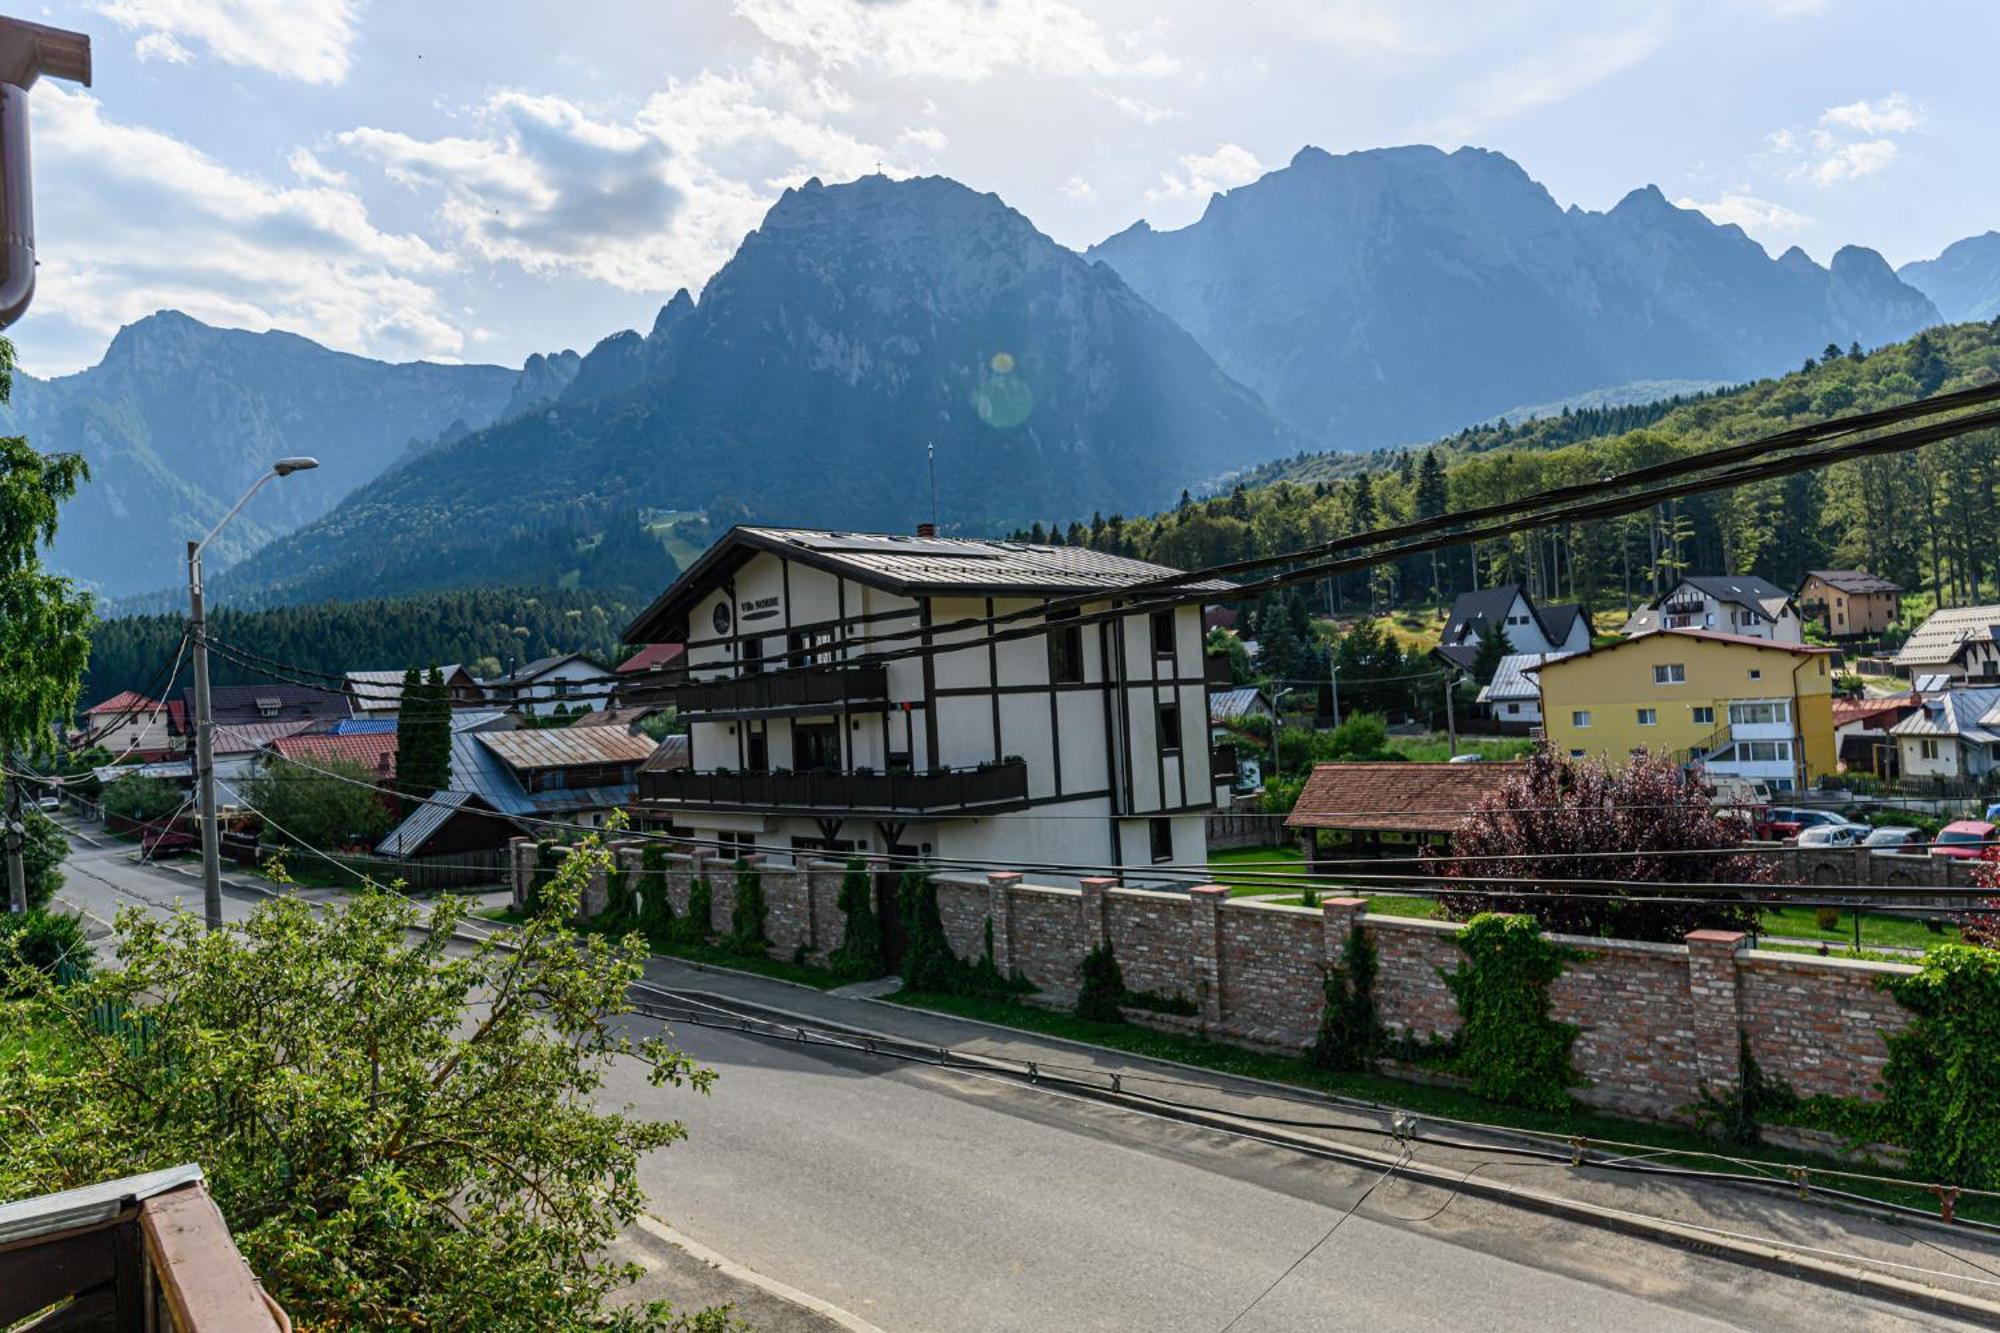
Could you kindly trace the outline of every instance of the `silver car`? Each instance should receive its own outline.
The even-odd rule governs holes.
[[[1926,840],[1920,829],[1898,826],[1886,826],[1872,829],[1862,841],[1860,845],[1868,849],[1871,854],[1881,856],[1922,855],[1926,849]]]
[[[1797,837],[1796,845],[1800,847],[1850,847],[1860,844],[1871,831],[1867,825],[1844,823],[1823,823],[1802,829]]]

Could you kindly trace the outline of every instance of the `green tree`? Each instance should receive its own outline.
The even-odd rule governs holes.
[[[38,1130],[0,1136],[0,1197],[18,1197],[198,1161],[250,1267],[301,1328],[726,1329],[720,1313],[676,1320],[663,1305],[619,1309],[613,1297],[639,1275],[604,1252],[646,1204],[637,1174],[642,1156],[686,1137],[681,1124],[602,1109],[606,1071],[615,1059],[642,1062],[653,1085],[707,1089],[713,1076],[658,1038],[634,1041],[622,1021],[643,959],[620,943],[568,931],[585,873],[607,857],[592,841],[562,869],[536,918],[463,946],[453,937],[467,906],[449,895],[429,910],[376,891],[337,907],[282,897],[260,905],[240,931],[208,933],[191,914],[165,920],[128,910],[116,922],[120,963],[63,991],[45,983],[0,1006],[5,1031],[55,1031],[84,1058],[0,1061],[0,1122]],[[108,1037],[88,1020],[92,1012],[120,1015],[121,1033]]]
[[[28,906],[31,911],[44,907],[65,881],[61,866],[68,853],[68,843],[59,826],[38,810],[25,807],[21,813],[25,829],[23,851]]]
[[[307,766],[276,758],[245,785],[244,802],[263,818],[271,835],[281,841],[323,850],[372,847],[392,826],[395,816],[373,787],[377,776],[363,765],[341,760],[326,760]]]
[[[1504,657],[1514,654],[1515,648],[1508,636],[1503,625],[1496,624],[1488,627],[1487,631],[1480,636],[1472,665],[1472,672],[1476,680],[1482,685],[1491,683]]]
[[[398,714],[396,785],[407,803],[413,805],[450,785],[451,704],[441,671],[434,663],[426,677],[413,666],[406,670]]]
[[[135,770],[121,774],[103,787],[100,800],[107,813],[142,822],[157,819],[175,813],[185,802],[185,798],[175,784],[168,780],[144,777]]]

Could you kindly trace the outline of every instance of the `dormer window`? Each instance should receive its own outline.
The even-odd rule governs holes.
[[[280,698],[269,696],[261,696],[254,701],[260,716],[267,718],[274,718],[278,716],[281,710],[282,702]]]

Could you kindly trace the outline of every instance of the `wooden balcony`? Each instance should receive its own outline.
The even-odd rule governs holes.
[[[877,665],[776,673],[768,675],[753,674],[702,682],[689,682],[674,688],[674,702],[681,715],[719,717],[839,711],[859,707],[881,707],[888,703],[886,667]]]
[[[640,773],[639,794],[642,803],[738,810],[791,810],[809,813],[857,811],[892,811],[922,813],[991,810],[1026,804],[1028,790],[1026,762],[1016,760],[977,767],[917,773],[880,773],[860,771],[766,772],[670,770]]]
[[[1230,659],[1227,654],[1218,653],[1204,655],[1204,674],[1207,687],[1210,691],[1221,692],[1235,688],[1231,667]]]

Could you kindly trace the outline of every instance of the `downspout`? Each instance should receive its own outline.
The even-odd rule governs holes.
[[[90,45],[86,35],[13,19],[0,19],[0,329],[11,325],[26,311],[34,294],[36,268],[27,92],[42,73],[89,86],[91,79]]]

